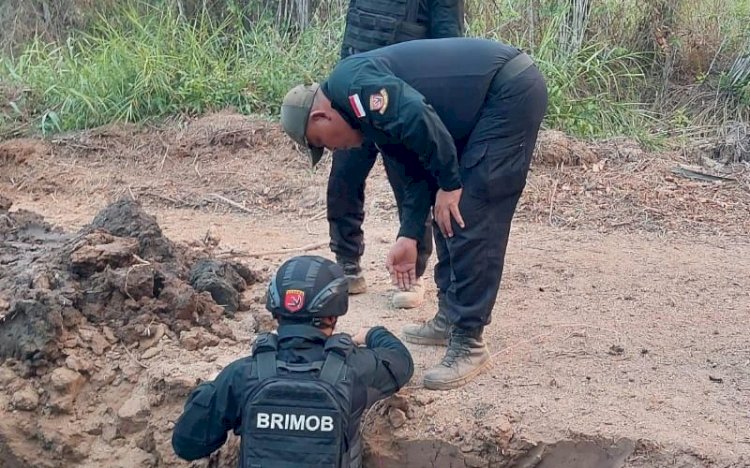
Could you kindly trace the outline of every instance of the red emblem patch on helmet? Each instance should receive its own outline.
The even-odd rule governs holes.
[[[301,290],[287,290],[285,294],[284,306],[289,312],[294,313],[300,310],[304,307],[304,297],[305,293]]]

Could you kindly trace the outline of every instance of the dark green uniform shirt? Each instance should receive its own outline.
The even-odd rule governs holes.
[[[194,460],[208,456],[224,444],[229,430],[238,430],[242,422],[244,406],[251,392],[257,388],[258,383],[255,357],[251,356],[235,361],[222,370],[215,380],[200,385],[191,394],[181,415],[175,425],[172,437],[172,444],[176,454],[185,460]],[[355,392],[351,416],[357,424],[365,410],[375,402],[397,392],[413,375],[413,362],[409,352],[400,340],[383,327],[373,327],[366,336],[366,348],[355,348],[348,357],[346,362],[355,372]],[[327,337],[320,330],[306,326],[283,325],[278,328],[279,344],[278,359],[293,364],[316,362],[324,359],[324,347]]]
[[[352,56],[339,62],[321,89],[337,111],[355,128],[359,129],[381,149],[393,145],[402,146],[405,151],[398,151],[400,162],[408,166],[421,165],[429,171],[430,180],[410,180],[407,185],[399,236],[419,239],[437,187],[447,191],[462,188],[458,164],[459,156],[478,119],[492,80],[499,69],[508,61],[520,53],[517,48],[491,40],[468,38],[449,38],[405,42]]]

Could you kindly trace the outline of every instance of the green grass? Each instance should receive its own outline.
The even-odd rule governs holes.
[[[125,1],[113,11],[94,17],[85,32],[74,32],[62,44],[33,40],[16,57],[0,57],[0,85],[25,92],[11,94],[8,105],[0,105],[0,129],[25,121],[45,133],[92,127],[116,121],[141,122],[177,114],[198,114],[230,105],[245,113],[257,113],[276,117],[284,92],[297,83],[323,79],[337,61],[344,22],[340,11],[327,18],[315,17],[311,26],[300,33],[255,16],[251,28],[235,4],[221,15],[198,12],[186,19],[160,2]],[[664,21],[685,28],[699,28],[698,40],[714,45],[704,52],[714,56],[714,73],[728,99],[748,103],[748,83],[728,83],[726,76],[732,58],[743,48],[750,17],[750,0],[733,1],[729,6],[716,0],[699,0],[700,8],[674,10],[663,0],[593,2],[580,48],[563,41],[569,34],[565,1],[536,0],[537,10],[531,15],[528,0],[504,0],[497,3],[477,2],[470,4],[469,35],[495,38],[530,50],[548,80],[550,103],[545,125],[590,139],[624,134],[646,139],[658,124],[673,118],[660,112],[656,97],[665,86],[662,66],[665,58],[646,32],[655,11],[666,12]],[[682,47],[672,67],[690,68],[705,58],[692,56],[697,49],[690,36],[675,34],[674,47]],[[676,106],[681,122],[693,118],[688,106]],[[709,70],[693,82],[708,82]]]
[[[0,67],[6,80],[30,90],[29,104],[44,132],[86,128],[116,121],[137,122],[179,113],[195,114],[231,105],[244,112],[276,112],[280,98],[292,83],[323,71],[333,60],[333,55],[315,51],[321,37],[311,29],[295,39],[282,35],[270,24],[260,24],[251,33],[231,34],[231,23],[214,24],[207,15],[191,23],[183,20],[170,10],[150,11],[145,15],[134,8],[124,8],[114,21],[101,18],[93,31],[72,36],[64,45],[49,44],[38,40],[28,45],[16,60],[2,59]]]
[[[578,47],[561,47],[560,38],[564,25],[565,11],[551,10],[546,18],[547,22],[540,34],[532,44],[527,31],[509,31],[506,38],[501,31],[493,31],[488,34],[481,34],[487,25],[472,25],[469,32],[481,36],[490,37],[516,45],[532,53],[547,82],[549,102],[545,123],[548,127],[559,129],[578,136],[596,138],[624,135],[639,136],[645,132],[653,119],[647,105],[638,101],[639,92],[646,84],[646,76],[642,66],[647,57],[593,38]]]

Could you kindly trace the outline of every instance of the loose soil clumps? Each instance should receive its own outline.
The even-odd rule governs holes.
[[[38,214],[23,210],[11,211],[12,201],[2,196],[0,200],[0,389],[0,406],[15,415],[0,423],[0,452],[34,466],[93,466],[110,459],[106,466],[157,466],[161,461],[173,457],[168,445],[169,427],[188,393],[198,384],[218,355],[205,351],[235,344],[240,334],[251,337],[256,327],[251,315],[243,321],[251,330],[241,330],[224,322],[240,308],[240,294],[264,277],[246,266],[209,258],[207,251],[173,243],[164,236],[155,218],[130,199],[121,199],[107,206],[77,233],[67,233],[49,224]],[[186,357],[196,369],[175,363],[175,356]],[[162,362],[151,360],[159,356],[170,356]],[[245,300],[242,305],[252,307],[254,303]],[[110,460],[122,458],[122,465]]]
[[[0,358],[15,358],[24,369],[24,374],[42,374],[66,357],[66,350],[83,346],[99,356],[115,342],[129,347],[137,343],[143,349],[154,341],[154,334],[160,323],[171,333],[178,334],[195,326],[209,328],[224,312],[223,304],[233,313],[239,307],[239,293],[257,278],[247,268],[237,267],[215,260],[202,259],[195,262],[191,284],[186,278],[193,257],[164,237],[154,217],[146,214],[135,201],[124,199],[110,205],[98,213],[90,225],[71,235],[54,228],[37,215],[26,211],[10,212],[6,209],[1,212],[0,236],[4,242],[0,255],[4,273],[0,280],[2,294],[3,320],[0,326]],[[92,326],[103,333],[93,343],[80,333],[81,328]],[[207,275],[221,282],[222,288],[213,287]],[[227,303],[225,295],[234,299]],[[222,303],[217,304],[212,294]]]

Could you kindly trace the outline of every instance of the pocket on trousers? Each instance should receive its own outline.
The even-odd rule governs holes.
[[[525,142],[520,142],[509,146],[507,141],[493,147],[493,142],[489,142],[486,154],[487,185],[488,189],[487,194],[490,200],[501,200],[522,192],[525,186],[529,167],[529,162],[526,156]]]
[[[480,198],[486,198],[489,192],[487,182],[487,177],[486,158],[488,147],[487,143],[481,143],[469,146],[462,154],[459,163],[460,175],[463,186],[463,193]]]

